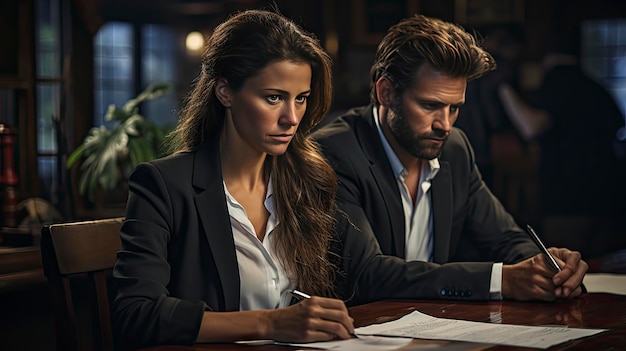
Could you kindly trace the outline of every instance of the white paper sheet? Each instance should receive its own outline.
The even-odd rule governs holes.
[[[300,343],[287,343],[284,345],[330,350],[343,351],[341,350],[350,351],[358,350],[360,351],[397,350],[409,344],[412,340],[412,338],[393,337],[373,336],[364,336],[357,338],[353,338],[345,340],[330,341],[324,342]]]
[[[284,344],[289,346],[306,347],[297,351],[310,351],[313,349],[321,349],[337,351],[377,351],[381,350],[396,351],[419,351],[423,350],[434,351],[483,351],[495,345],[492,344],[481,344],[465,342],[451,341],[433,340],[413,339],[407,344],[403,343],[399,346],[391,344],[374,343],[368,344],[351,339],[347,340],[323,343],[295,344]]]
[[[251,345],[259,345],[274,344],[301,347],[306,348],[298,351],[308,351],[312,349],[320,349],[338,351],[382,351],[386,350],[391,351],[416,351],[420,350],[439,351],[482,351],[493,346],[493,344],[484,344],[443,340],[431,340],[395,337],[361,335],[358,339],[341,340],[325,342],[297,343],[293,343],[277,342],[270,340],[238,341],[236,343]]]
[[[545,349],[567,341],[593,335],[606,330],[607,329],[589,329],[554,327],[544,327],[498,324],[438,318],[415,311],[397,320],[385,323],[372,325],[355,329],[356,335],[379,335],[417,338],[474,342],[479,343],[507,345]]]
[[[587,273],[584,278],[583,282],[589,293],[609,293],[621,295],[626,295],[626,274],[591,273]]]

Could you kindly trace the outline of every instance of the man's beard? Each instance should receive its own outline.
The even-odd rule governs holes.
[[[409,122],[404,116],[400,106],[396,106],[390,110],[387,117],[388,125],[397,142],[410,154],[417,158],[428,160],[438,157],[443,146],[447,140],[447,135],[445,131],[437,130],[431,132],[419,134],[414,133]],[[431,139],[436,139],[443,140],[442,145],[433,145]]]

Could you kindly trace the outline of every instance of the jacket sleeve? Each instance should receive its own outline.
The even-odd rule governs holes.
[[[337,215],[337,230],[343,244],[343,268],[348,280],[347,303],[353,305],[384,299],[443,299],[488,300],[492,262],[472,262],[439,264],[417,261],[408,262],[398,257],[383,255],[362,210],[354,206],[344,205]]]
[[[113,273],[114,281],[117,291],[112,307],[112,321],[117,343],[129,347],[168,344],[193,344],[197,338],[205,306],[204,302],[185,300],[170,296],[167,287],[170,280],[170,265],[168,261],[168,244],[171,235],[172,211],[165,181],[155,166],[148,163],[139,165],[129,178],[129,195],[126,212],[126,218],[121,230],[122,247],[117,256],[117,260]]]

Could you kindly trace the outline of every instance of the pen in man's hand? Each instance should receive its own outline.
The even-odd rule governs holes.
[[[289,291],[289,294],[298,300],[309,299],[311,298],[311,296],[305,293],[295,289]],[[350,333],[350,335],[354,338],[358,338],[358,336],[354,333]]]
[[[527,225],[527,231],[530,236],[538,247],[547,258],[552,267],[558,272],[560,272],[561,268],[554,258],[547,249],[539,237],[534,230],[530,225]]]

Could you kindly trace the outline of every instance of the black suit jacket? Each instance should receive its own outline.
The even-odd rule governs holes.
[[[234,241],[224,192],[217,136],[194,152],[182,153],[139,165],[129,179],[129,195],[126,212],[126,219],[121,229],[122,248],[119,252],[113,274],[117,291],[112,308],[112,318],[117,344],[133,347],[166,344],[191,344],[196,340],[204,311],[235,311],[239,309],[240,281]],[[332,243],[333,259],[338,269],[334,283],[338,296],[351,305],[387,298],[437,298],[443,288],[468,292],[462,297],[473,299],[488,299],[482,287],[488,284],[489,274],[474,275],[471,279],[456,280],[475,271],[487,271],[483,263],[443,266],[429,263],[413,262],[407,263],[399,257],[382,255],[376,240],[363,216],[348,220],[347,216],[337,213],[336,238]],[[457,296],[447,295],[442,298],[460,298]],[[451,274],[440,274],[444,270]]]
[[[465,135],[460,129],[453,128],[439,158],[441,169],[432,182],[432,211],[434,231],[434,262],[440,264],[463,261],[495,261],[507,263],[514,263],[540,252],[529,238],[516,224],[512,217],[485,185],[476,166],[473,151]],[[317,131],[314,135],[339,178],[338,201],[353,220],[369,224],[377,238],[383,254],[405,257],[405,224],[400,193],[394,175],[380,139],[373,117],[373,105],[352,110]],[[458,285],[471,286],[470,282],[477,275],[487,274],[491,269],[490,263],[470,276],[456,276]]]

